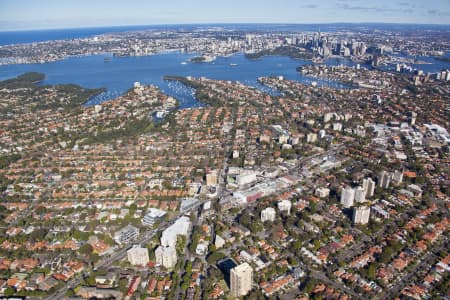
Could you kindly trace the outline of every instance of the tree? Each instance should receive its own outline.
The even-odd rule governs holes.
[[[4,291],[4,295],[8,297],[13,296],[15,294],[15,290],[13,288],[9,287]]]
[[[387,246],[381,254],[379,258],[379,261],[382,263],[388,263],[390,260],[393,254],[393,251],[391,247],[389,246]]]
[[[95,275],[91,273],[89,277],[86,278],[86,284],[90,286],[94,286],[96,285],[95,276]]]
[[[317,251],[320,247],[321,243],[319,239],[318,241],[317,239],[313,241],[314,249],[314,251]]]
[[[128,280],[124,278],[122,278],[121,280],[120,278],[119,285],[119,289],[122,293],[126,293],[128,286]]]
[[[377,270],[375,263],[371,263],[368,268],[368,271],[367,275],[369,279],[374,280],[376,277],[376,268]]]
[[[87,244],[82,245],[79,249],[80,254],[82,254],[86,256],[86,257],[91,256],[91,255],[93,252],[93,248],[90,244],[86,243]]]
[[[47,230],[43,228],[39,228],[35,230],[30,234],[30,239],[33,241],[39,241],[44,239],[47,234]]]
[[[186,273],[191,274],[192,272],[192,263],[191,261],[187,261],[185,268]]]
[[[309,294],[311,293],[315,286],[315,280],[311,278],[308,278],[308,279],[305,285],[304,291]]]
[[[225,257],[225,256],[226,255],[221,252],[215,252],[208,255],[207,260],[208,264],[213,265],[214,265],[221,259]]]

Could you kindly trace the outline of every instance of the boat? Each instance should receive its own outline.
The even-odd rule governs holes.
[[[181,65],[186,65],[188,63],[186,62],[181,62]]]
[[[238,64],[234,63],[230,63],[229,66],[234,67],[234,66],[238,66]]]

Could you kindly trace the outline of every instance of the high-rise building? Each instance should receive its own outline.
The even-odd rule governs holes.
[[[232,297],[238,297],[242,296],[247,295],[252,288],[253,276],[253,270],[251,266],[247,263],[242,264],[237,266],[231,269],[230,276],[230,289]]]
[[[403,179],[403,172],[401,171],[396,170],[392,175],[392,182],[396,185],[400,185],[402,183]]]
[[[155,253],[156,263],[162,265],[167,269],[171,269],[176,265],[177,261],[177,255],[175,247],[171,246],[159,246],[155,251]]]
[[[385,171],[382,171],[379,176],[379,181],[378,183],[381,188],[386,189],[389,187],[391,179],[391,174]]]
[[[355,201],[358,203],[362,203],[366,201],[365,197],[366,193],[363,187],[359,186],[356,188],[355,189]]]
[[[286,211],[289,216],[290,212],[292,205],[291,201],[287,200],[283,200],[277,203],[279,211]]]
[[[273,222],[274,221],[276,216],[276,212],[274,208],[270,207],[267,208],[261,211],[261,220],[262,222],[271,221]]]
[[[127,226],[121,229],[115,233],[113,239],[119,244],[128,244],[134,241],[138,238],[139,234],[139,229],[131,225],[127,225]]]
[[[366,206],[363,206],[359,207],[355,207],[353,210],[353,223],[356,224],[366,224],[369,222],[370,212],[370,208]]]
[[[127,252],[128,261],[133,265],[138,266],[145,266],[147,265],[149,261],[149,257],[148,250],[147,248],[143,248],[138,245],[135,245],[129,250]]]
[[[370,178],[368,178],[363,180],[363,188],[365,192],[366,197],[371,197],[374,195],[375,187],[375,182]]]
[[[190,219],[188,217],[184,216],[182,217],[181,217],[173,224],[165,230],[163,231],[160,239],[161,245],[166,246],[171,246],[175,247],[176,245],[178,236],[181,235],[187,236],[188,233],[191,225]]]
[[[343,208],[348,208],[352,206],[353,206],[355,195],[355,190],[350,187],[346,187],[348,188],[343,189],[341,195],[341,204],[345,207]]]
[[[410,125],[415,125],[416,120],[417,116],[417,113],[412,111],[411,113],[410,111],[410,115],[409,122],[410,120]]]

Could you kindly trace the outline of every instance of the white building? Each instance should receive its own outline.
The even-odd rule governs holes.
[[[166,214],[166,212],[162,210],[154,208],[149,208],[147,212],[147,213],[142,220],[142,224],[146,226],[153,226],[155,222],[162,219]]]
[[[366,198],[367,197],[372,197],[374,195],[375,187],[375,182],[370,178],[368,178],[363,180],[363,188],[365,191]]]
[[[283,134],[284,135],[280,135],[278,138],[278,142],[281,144],[287,144],[289,139],[289,135],[287,135]]]
[[[184,216],[178,219],[175,223],[162,232],[161,239],[160,239],[162,247],[163,246],[169,246],[176,247],[177,237],[180,235],[188,236],[187,235],[190,229],[191,223],[189,218]]]
[[[256,172],[249,170],[242,170],[235,180],[237,180],[237,184],[240,186],[252,183],[256,181],[257,180],[256,173]]]
[[[169,246],[159,246],[155,251],[155,253],[156,263],[161,265],[168,269],[171,269],[176,265],[177,261],[177,255],[175,247]]]
[[[349,208],[353,206],[355,195],[355,190],[350,187],[346,187],[348,188],[343,189],[341,195],[341,203],[344,207],[345,208]]]
[[[127,225],[127,226],[121,229],[115,233],[113,238],[117,244],[128,244],[134,241],[138,238],[139,234],[139,229],[131,225]]]
[[[389,212],[382,208],[378,206],[372,206],[371,209],[371,214],[376,217],[385,219],[389,219],[390,215]]]
[[[332,117],[333,117],[333,113],[325,113],[323,119],[324,123],[326,123],[330,121],[331,121]]]
[[[252,287],[253,277],[253,270],[251,266],[247,263],[242,264],[237,266],[231,269],[230,274],[230,292],[233,297],[238,297],[242,296],[247,295],[249,291],[251,291]]]
[[[365,197],[366,193],[363,187],[359,186],[355,188],[355,201],[358,203],[362,203],[366,201]]]
[[[261,211],[261,220],[262,222],[269,221],[274,221],[276,216],[276,212],[274,208],[270,207],[267,208]]]
[[[291,201],[287,200],[283,200],[279,202],[278,203],[278,209],[283,212],[287,212],[288,216],[290,213],[290,212],[292,205]]]
[[[330,193],[330,189],[326,188],[322,188],[324,187],[320,188],[317,188],[315,191],[315,195],[320,198],[324,198],[328,197]]]
[[[147,248],[143,248],[138,245],[134,245],[129,251],[128,249],[127,254],[128,260],[132,265],[137,266],[145,266],[147,265],[149,261],[149,257],[148,250]]]
[[[353,223],[356,224],[366,224],[369,222],[370,212],[370,208],[365,206],[360,206],[362,207],[355,207],[353,211]]]
[[[216,249],[222,248],[225,244],[226,242],[221,236],[217,235],[215,237],[215,245]]]
[[[413,193],[414,197],[419,198],[423,197],[422,196],[423,191],[420,186],[419,186],[415,184],[411,184],[407,186],[407,190]]]
[[[392,175],[392,180],[395,185],[400,185],[402,183],[403,179],[403,172],[401,171],[396,170]]]
[[[389,187],[391,179],[391,174],[385,171],[382,171],[379,176],[379,181],[378,183],[381,188],[386,189]]]
[[[206,241],[202,241],[197,244],[196,250],[196,254],[201,256],[206,255],[207,251],[208,253],[208,249],[209,243]]]
[[[333,131],[342,131],[343,126],[342,123],[338,122],[337,123],[333,123]]]
[[[315,143],[317,140],[317,134],[315,133],[308,133],[307,136],[306,142],[309,143]]]

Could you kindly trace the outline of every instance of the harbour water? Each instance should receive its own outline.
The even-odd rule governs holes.
[[[39,84],[52,84],[73,83],[89,88],[107,88],[105,92],[91,99],[86,105],[94,105],[114,98],[126,92],[136,81],[146,84],[152,84],[157,86],[165,93],[179,100],[181,108],[194,107],[202,105],[195,99],[193,90],[177,82],[170,82],[162,80],[164,75],[171,75],[201,77],[223,80],[238,81],[244,84],[255,87],[269,93],[273,92],[258,83],[257,78],[267,76],[282,76],[287,79],[294,80],[307,84],[316,81],[319,86],[326,86],[342,89],[350,87],[334,81],[313,78],[304,76],[296,71],[297,66],[313,63],[308,60],[298,60],[280,56],[269,56],[256,60],[247,59],[244,54],[238,54],[228,57],[218,57],[215,61],[204,63],[189,62],[196,55],[176,52],[168,52],[150,56],[132,57],[114,57],[108,54],[102,55],[78,57],[73,57],[54,62],[41,64],[21,64],[0,66],[0,80],[11,78],[27,72],[40,72],[46,74],[46,79]],[[433,58],[420,58],[431,64],[412,66],[428,72],[436,72],[442,69],[450,69],[450,63],[439,61]],[[342,64],[352,66],[356,64],[348,59],[342,58],[332,58],[324,62],[329,65],[338,65]],[[370,67],[365,64],[361,67]]]
[[[192,107],[200,105],[193,96],[193,90],[178,83],[163,80],[163,75],[171,75],[203,77],[214,79],[236,81],[265,90],[257,81],[258,77],[267,76],[282,76],[287,79],[295,80],[309,84],[316,79],[303,76],[296,71],[297,66],[311,63],[311,61],[303,60],[295,60],[287,57],[275,56],[270,56],[255,60],[248,59],[242,54],[238,54],[228,57],[219,57],[215,61],[206,63],[194,63],[189,61],[195,54],[172,52],[140,57],[113,57],[109,55],[102,55],[70,58],[60,61],[42,64],[29,64],[7,65],[0,67],[0,80],[11,78],[27,72],[40,72],[45,74],[46,78],[41,84],[49,84],[72,83],[91,88],[105,87],[107,91],[92,99],[88,104],[96,104],[116,97],[125,92],[132,87],[134,82],[138,81],[144,84],[154,84],[167,94],[176,98],[180,101],[181,108]],[[321,80],[319,84],[340,88],[346,88],[346,86],[336,82]],[[329,64],[353,64],[348,60],[330,60]]]

